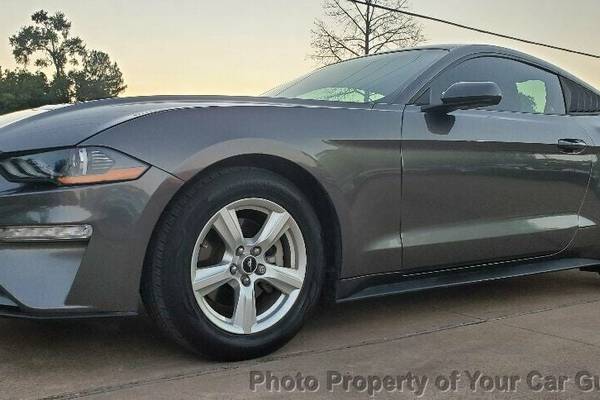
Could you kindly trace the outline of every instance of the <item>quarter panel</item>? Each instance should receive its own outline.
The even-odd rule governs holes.
[[[571,250],[575,254],[581,254],[587,257],[594,258],[600,258],[600,165],[599,161],[600,153],[600,116],[574,116],[573,119],[588,132],[592,140],[588,149],[593,157],[593,167],[590,179],[590,185],[580,212],[580,229],[578,231]]]

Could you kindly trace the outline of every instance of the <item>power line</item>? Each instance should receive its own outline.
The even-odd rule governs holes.
[[[474,27],[438,18],[416,13],[380,5],[361,0],[346,0],[358,4],[366,5],[372,7],[388,11],[401,13],[401,14],[445,24],[464,29],[480,33],[525,43],[580,55],[593,58],[600,59],[600,55],[579,51],[530,40],[504,34],[502,34],[479,28]]]

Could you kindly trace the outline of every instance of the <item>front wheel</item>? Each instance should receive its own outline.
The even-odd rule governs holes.
[[[305,197],[291,182],[271,172],[255,168],[232,168],[215,173],[185,189],[166,210],[152,242],[144,273],[142,294],[150,315],[169,336],[193,351],[215,359],[238,360],[256,357],[272,352],[287,342],[300,328],[305,318],[317,303],[323,278],[323,250],[319,221]]]

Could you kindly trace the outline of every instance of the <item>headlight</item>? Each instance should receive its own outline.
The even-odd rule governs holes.
[[[147,164],[110,149],[95,147],[77,148],[59,150],[41,153],[16,156],[0,160],[0,171],[9,181],[18,182],[44,182],[64,186],[134,180],[138,178],[149,168]]]

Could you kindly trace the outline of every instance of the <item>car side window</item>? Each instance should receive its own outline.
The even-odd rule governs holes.
[[[554,74],[528,64],[508,59],[497,57],[481,57],[466,61],[441,73],[433,82],[431,88],[432,99],[439,99],[442,93],[455,83],[460,82],[494,82],[498,84],[503,94],[503,98],[500,104],[485,109],[491,110],[547,114],[565,114],[565,103],[559,78]]]

